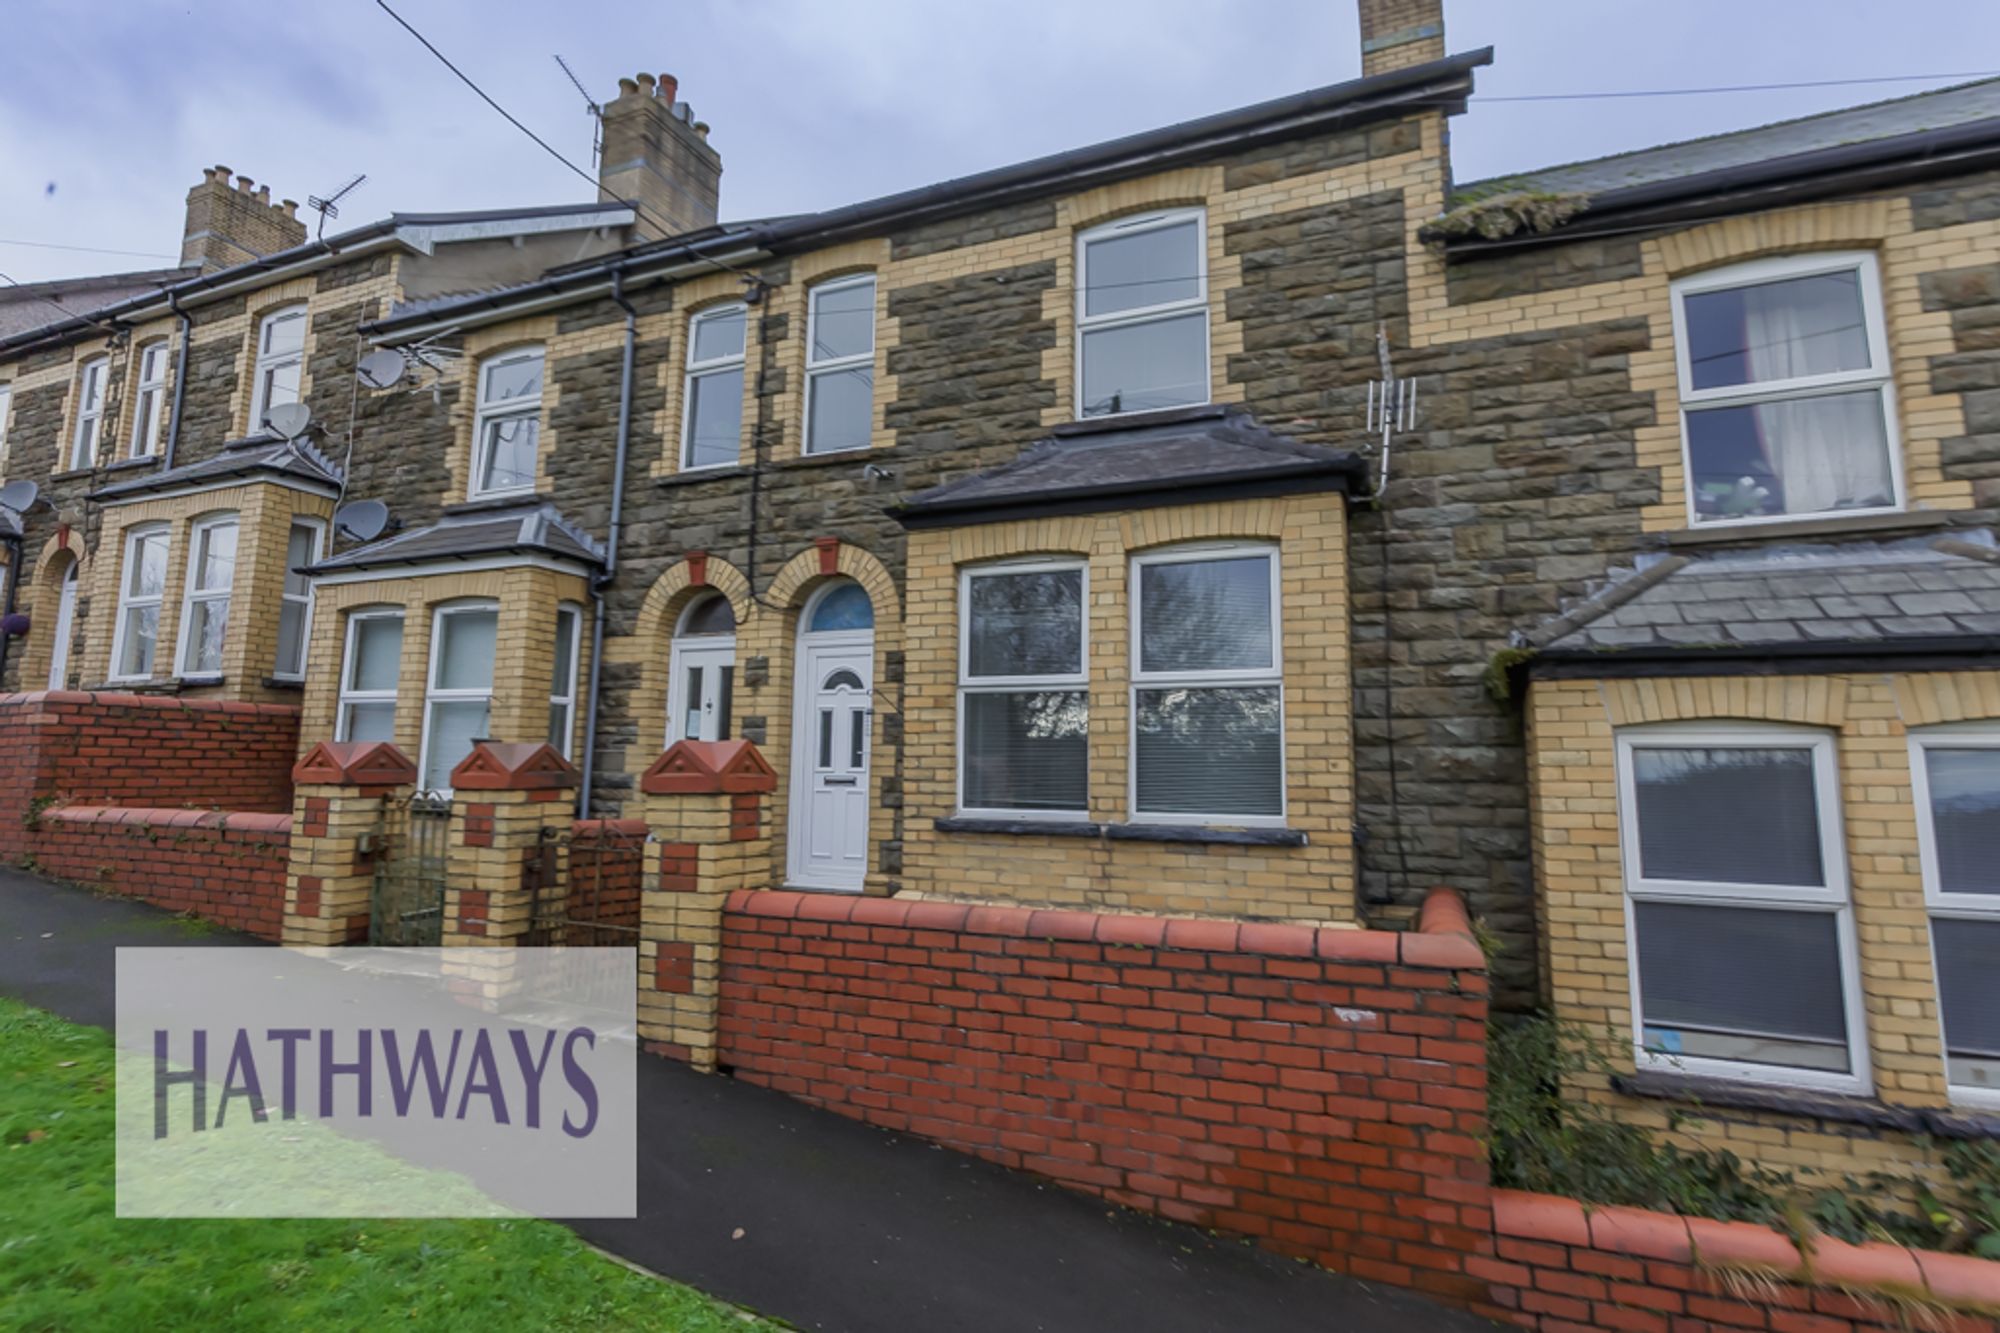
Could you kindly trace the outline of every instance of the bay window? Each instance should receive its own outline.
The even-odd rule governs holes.
[[[575,708],[577,695],[579,652],[582,613],[580,607],[565,603],[558,607],[555,623],[555,651],[549,707],[548,742],[566,758],[572,757]]]
[[[480,366],[475,425],[475,453],[470,498],[509,494],[532,489],[537,471],[537,456],[546,353],[539,347],[517,349],[490,358]]]
[[[1988,726],[1932,729],[1912,734],[1912,763],[1926,899],[1929,907],[1933,956],[1939,994],[1949,1088],[1954,1102],[1988,1108],[2000,1108],[2000,949],[2000,728]]]
[[[311,579],[298,570],[316,563],[321,555],[325,526],[318,519],[296,518],[290,525],[281,597],[278,650],[274,670],[274,677],[284,680],[298,680],[304,678],[313,602]]]
[[[1081,418],[1207,403],[1210,393],[1205,217],[1200,209],[1182,209],[1130,217],[1081,233],[1077,242],[1077,414]]]
[[[1086,606],[1086,572],[1081,561],[1033,561],[966,569],[961,576],[961,624],[959,708],[960,810],[1032,818],[1084,818],[1088,803],[1088,724]]]
[[[866,447],[872,435],[876,284],[873,274],[828,281],[810,290],[807,327],[805,454],[819,454]]]
[[[254,433],[263,429],[269,412],[276,407],[300,401],[308,308],[303,304],[286,307],[268,314],[259,322],[254,364],[250,430]]]
[[[1833,738],[1821,733],[1774,727],[1699,728],[1675,725],[1628,730],[1618,736],[1620,819],[1637,1058],[1641,1068],[1845,1092],[1866,1092],[1869,1078],[1852,915],[1841,838]]]
[[[195,523],[191,532],[188,567],[181,622],[177,674],[186,677],[218,676],[221,672],[232,594],[239,525],[235,514],[207,517]]]
[[[1134,819],[1158,822],[1279,824],[1284,817],[1283,695],[1279,637],[1278,553],[1266,546],[1179,548],[1137,557],[1133,560],[1132,747]]]
[[[1736,266],[1680,280],[1672,288],[1690,519],[1695,525],[1898,509],[1903,495],[1896,445],[1896,423],[1879,277],[1874,255],[1849,253],[1794,256]]]
[[[471,752],[474,742],[488,735],[497,640],[498,606],[491,602],[467,602],[442,606],[435,612],[419,771],[423,790],[448,793],[452,770]]]
[[[72,470],[88,468],[95,464],[101,439],[109,365],[108,357],[99,356],[86,360],[79,369],[75,390],[76,398],[70,464]]]
[[[135,527],[126,532],[120,575],[119,594],[113,638],[111,680],[118,681],[144,680],[151,676],[155,660],[160,619],[166,581],[169,535],[167,525],[160,523]]]
[[[404,631],[404,614],[400,608],[358,610],[349,615],[344,649],[335,738],[344,741],[394,741],[395,717]]]
[[[703,310],[690,319],[684,394],[682,438],[682,468],[686,470],[733,465],[739,460],[742,425],[747,307],[740,303]]]

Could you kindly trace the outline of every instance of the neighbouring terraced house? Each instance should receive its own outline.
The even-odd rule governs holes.
[[[390,739],[441,789],[477,737],[550,743],[582,768],[585,810],[616,815],[668,742],[749,738],[776,769],[769,887],[1342,924],[1403,924],[1428,885],[1461,889],[1493,936],[1499,997],[1618,1033],[1625,1073],[1584,1090],[1657,1127],[1695,1098],[1743,1155],[1776,1165],[1916,1162],[1924,1136],[1992,1134],[2000,1094],[2000,440],[2000,81],[1490,181],[1454,181],[1446,135],[1491,52],[1448,56],[1438,0],[1363,0],[1364,78],[819,214],[720,222],[720,158],[670,78],[625,79],[605,111],[600,203],[388,219],[324,239],[219,167],[190,193],[185,269],[50,286],[76,318],[15,298],[0,313],[0,424],[7,480],[39,482],[38,503],[9,517],[10,685],[298,703],[301,741]],[[1418,393],[1412,430],[1368,428],[1384,351]],[[295,439],[268,424],[290,402],[312,410]],[[358,379],[357,363],[388,348],[403,364]]]

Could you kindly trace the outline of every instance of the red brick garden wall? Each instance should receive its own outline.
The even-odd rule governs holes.
[[[1478,1301],[1486,1287],[1464,1271],[1467,1254],[1491,1252],[1491,1223],[1484,1129],[1487,976],[1456,896],[1440,891],[1426,907],[1424,931],[1406,934],[755,891],[732,896],[723,921],[720,1060],[741,1078],[1153,1213],[1251,1236],[1269,1248],[1363,1276]]]
[[[117,807],[68,806],[41,811],[30,834],[35,866],[45,873],[102,888],[275,941],[280,938],[292,820],[290,815]]]

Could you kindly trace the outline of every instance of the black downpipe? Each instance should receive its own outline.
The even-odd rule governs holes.
[[[174,392],[162,463],[162,471],[170,471],[174,466],[182,419],[192,330],[192,318],[180,307],[178,293],[169,287],[166,294],[169,305],[179,320],[179,346],[177,351]]]
[[[615,578],[622,528],[622,510],[629,450],[632,389],[635,370],[637,310],[623,296],[623,268],[613,268],[610,299],[625,312],[625,326],[613,480],[605,564],[602,573],[592,582],[593,626],[578,818],[588,818],[591,812],[601,694],[603,648],[607,615],[605,591]]]

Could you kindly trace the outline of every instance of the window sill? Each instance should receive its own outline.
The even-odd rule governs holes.
[[[49,479],[52,483],[69,481],[79,479],[88,479],[94,476],[95,471],[93,467],[87,466],[80,468],[71,468],[51,473]]]
[[[223,674],[211,674],[187,675],[176,677],[172,685],[176,689],[201,689],[210,688],[224,684],[227,680]]]
[[[273,676],[267,676],[261,680],[262,687],[275,690],[296,691],[303,691],[305,683],[304,678],[284,678]]]
[[[1111,840],[1234,846],[1303,847],[1309,841],[1304,831],[1280,827],[1232,828],[1197,825],[1129,823],[1101,823],[1077,820],[1017,820],[987,817],[952,816],[933,820],[938,832],[1032,836],[1103,838]]]
[[[1808,538],[1891,532],[1932,530],[1948,526],[1953,519],[1948,512],[1916,510],[1907,512],[1864,514],[1849,516],[1834,514],[1818,518],[1768,522],[1718,524],[1671,532],[1665,535],[1665,543],[1671,547],[1716,545],[1778,538]]]
[[[140,457],[122,459],[106,465],[104,469],[107,473],[117,473],[155,468],[161,460],[158,455],[145,455]]]
[[[653,479],[656,486],[671,487],[709,481],[749,476],[751,468],[740,464],[734,464],[677,471]]]
[[[796,469],[828,466],[846,462],[866,461],[872,454],[879,452],[870,444],[847,449],[819,453],[803,454],[778,461],[774,466],[784,469]]]
[[[1731,1080],[1678,1075],[1652,1070],[1612,1076],[1613,1089],[1631,1097],[1680,1103],[1697,1108],[1761,1111],[1883,1130],[1894,1130],[1946,1139],[2000,1139],[2000,1116],[1985,1115],[1958,1108],[1894,1106],[1872,1098],[1735,1082]]]

